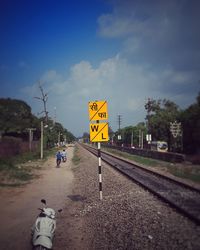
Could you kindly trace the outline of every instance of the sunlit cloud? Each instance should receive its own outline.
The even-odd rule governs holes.
[[[148,63],[152,64],[156,67],[163,67],[173,65],[173,68],[188,70],[195,66],[196,63],[199,62],[200,54],[200,34],[199,29],[200,21],[198,9],[200,8],[200,1],[180,1],[176,0],[162,1],[141,1],[137,0],[133,1],[127,0],[120,0],[118,1],[110,1],[113,5],[113,11],[110,13],[105,13],[100,16],[98,20],[99,28],[98,33],[105,38],[110,38],[121,39],[123,42],[123,46],[121,52],[125,57],[131,61],[142,63]]]
[[[117,129],[116,114],[121,114],[123,118],[122,122],[122,126],[136,125],[137,123],[145,120],[146,112],[144,106],[148,97],[156,99],[168,99],[174,102],[182,108],[184,108],[191,104],[200,89],[199,84],[200,40],[200,34],[199,30],[200,22],[199,13],[200,1],[180,1],[176,0],[162,1],[156,1],[122,0],[114,1],[110,1],[113,8],[110,12],[101,14],[98,19],[98,34],[100,38],[120,41],[121,45],[115,56],[109,57],[101,61],[94,66],[90,60],[86,60],[79,61],[71,66],[70,70],[62,73],[54,69],[49,70],[43,73],[39,78],[48,94],[48,108],[50,115],[54,113],[54,106],[57,110],[58,120],[64,124],[70,130],[77,135],[81,135],[81,131],[88,131],[88,115],[87,105],[89,101],[98,100],[107,100],[109,113],[109,122],[113,129]],[[40,94],[38,84],[35,83],[30,87],[23,88],[22,93],[26,93],[26,96],[32,96]]]
[[[66,78],[54,70],[49,71],[44,73],[41,79],[45,80],[42,86],[49,96],[48,105],[50,114],[52,117],[54,108],[56,105],[58,118],[63,122],[68,124],[68,128],[76,133],[80,133],[74,127],[74,122],[83,124],[80,129],[88,130],[88,122],[87,105],[89,101],[98,100],[107,100],[109,104],[109,114],[111,126],[116,127],[116,118],[117,114],[126,114],[126,120],[123,125],[135,125],[140,121],[144,121],[146,115],[144,107],[145,101],[149,97],[160,99],[166,98],[175,102],[179,101],[181,105],[189,100],[187,98],[188,93],[182,94],[179,90],[188,80],[192,78],[192,75],[185,73],[177,72],[170,68],[162,71],[153,71],[150,65],[138,65],[129,63],[127,60],[118,55],[101,62],[96,69],[89,61],[82,61],[72,66],[70,72]],[[22,90],[27,95],[40,95],[38,84],[34,83],[31,87],[27,87]]]

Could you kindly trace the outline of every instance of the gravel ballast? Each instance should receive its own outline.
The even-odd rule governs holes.
[[[181,249],[200,249],[200,227],[196,225],[191,221],[179,214],[173,209],[145,190],[106,164],[102,162],[103,200],[100,201],[99,196],[98,163],[98,159],[79,145],[75,145],[78,149],[77,153],[80,159],[79,164],[72,166],[74,177],[74,186],[72,194],[68,199],[67,204],[62,216],[57,222],[61,224],[58,230],[58,236],[56,241],[57,249],[59,249],[59,238],[66,237],[66,241],[60,241],[64,245],[60,249],[126,249]]]

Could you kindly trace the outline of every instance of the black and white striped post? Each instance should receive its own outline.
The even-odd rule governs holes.
[[[88,107],[90,124],[90,141],[93,142],[97,142],[98,144],[98,165],[99,185],[99,190],[100,200],[104,199],[103,198],[102,189],[102,182],[101,163],[101,143],[99,142],[103,142],[108,141],[108,125],[109,124],[104,121],[108,119],[107,108],[107,101],[95,101],[91,102],[90,100]],[[99,120],[105,122],[99,123]],[[96,123],[93,122],[96,121]]]
[[[102,192],[102,182],[101,167],[101,144],[102,143],[98,142],[98,162],[99,162],[98,166],[99,180],[99,191],[100,199],[101,201],[103,197]]]

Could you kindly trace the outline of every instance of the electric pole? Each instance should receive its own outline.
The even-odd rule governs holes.
[[[147,132],[146,139],[148,142],[149,145],[151,142],[150,126],[150,116],[151,106],[151,102],[152,102],[150,98],[148,98],[147,102],[145,104],[145,109],[147,110],[147,114],[146,118],[147,122],[146,121]]]
[[[37,128],[27,128],[27,129],[29,133],[29,150],[31,153],[32,149],[32,145],[33,135],[33,131],[37,130],[35,129]]]
[[[121,123],[122,119],[121,121],[121,115],[118,115],[117,117],[118,121],[117,119],[118,125],[118,140],[121,140],[122,139],[121,132]]]
[[[54,107],[54,126],[56,122],[56,107]]]
[[[120,133],[121,120],[121,115],[118,115],[118,123],[119,131]]]
[[[147,120],[146,124],[147,128],[147,132],[149,135],[150,131],[150,127],[149,120],[150,116],[151,102],[150,98],[148,98],[147,102],[145,104],[145,108],[147,111],[147,116],[146,120]]]

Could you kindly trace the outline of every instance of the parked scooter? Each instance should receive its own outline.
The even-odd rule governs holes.
[[[46,207],[46,200],[42,199],[41,202],[45,205],[44,208],[39,208],[40,212],[32,228],[32,240],[33,250],[43,250],[52,249],[52,245],[55,232],[56,228],[56,213],[54,210],[54,209]],[[63,210],[61,209],[57,211],[60,212]]]

